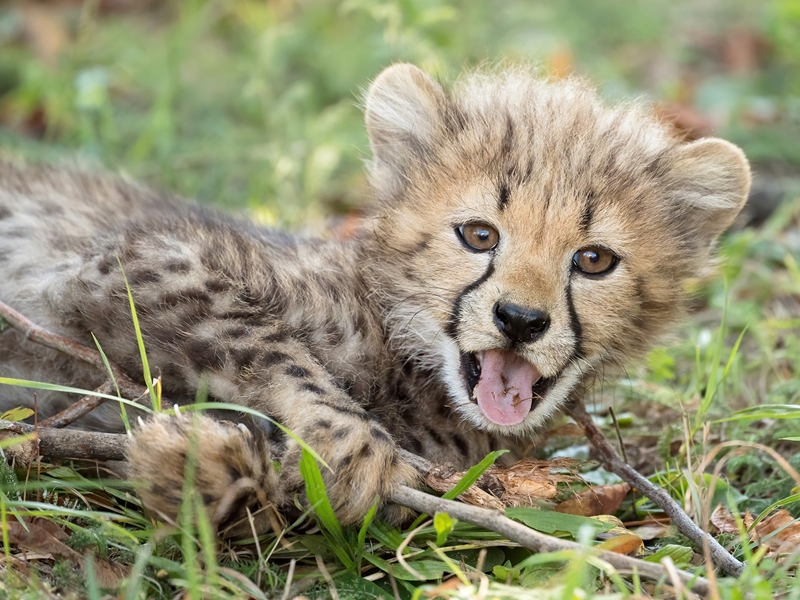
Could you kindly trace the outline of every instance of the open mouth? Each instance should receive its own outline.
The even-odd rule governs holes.
[[[542,399],[555,381],[556,377],[544,378],[537,368],[512,351],[498,350],[487,350],[479,353],[461,353],[462,369],[471,399],[476,403],[486,418],[493,423],[503,426],[510,426],[520,424]]]

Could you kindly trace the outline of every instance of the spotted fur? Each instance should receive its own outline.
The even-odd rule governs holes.
[[[374,209],[356,239],[345,242],[300,238],[252,226],[112,176],[5,164],[0,167],[0,299],[49,329],[93,346],[93,333],[109,357],[137,379],[142,373],[121,265],[134,297],[150,362],[171,401],[191,402],[200,388],[213,399],[257,409],[293,431],[319,452],[332,468],[322,469],[334,509],[344,523],[356,523],[396,483],[416,484],[415,472],[398,459],[397,447],[464,468],[498,447],[521,449],[571,395],[580,393],[599,376],[642,355],[681,316],[687,282],[706,272],[716,238],[730,224],[747,197],[750,179],[747,161],[737,147],[716,138],[683,144],[640,105],[606,107],[582,81],[545,81],[524,68],[468,75],[447,90],[412,65],[396,65],[381,73],[365,95],[366,122],[373,153],[368,173],[375,196]],[[193,436],[199,439],[195,476],[215,524],[222,528],[255,507],[253,499],[285,508],[301,490],[298,444],[267,421],[248,418],[246,430],[219,424],[210,417],[150,418],[135,434],[130,456],[146,504],[161,518],[175,519]],[[512,351],[538,368],[547,384],[522,422],[505,428],[488,420],[473,400],[465,357],[488,350]],[[10,328],[0,334],[0,375],[95,388],[104,376],[28,341]],[[537,340],[514,344],[498,327],[493,308],[500,300],[547,314],[550,327]],[[572,255],[589,245],[606,248],[620,259],[614,270],[602,276],[588,276],[573,268]],[[460,224],[486,222],[499,231],[500,243],[489,252],[471,252],[457,236]],[[89,429],[120,430],[117,408],[108,403],[78,424]],[[58,411],[71,399],[57,393],[38,393],[40,419]],[[3,388],[1,407],[30,403],[32,393],[22,388]],[[403,512],[385,507],[390,518],[402,520]]]

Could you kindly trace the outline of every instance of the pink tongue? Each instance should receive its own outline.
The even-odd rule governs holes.
[[[541,373],[532,365],[513,352],[494,350],[486,350],[481,367],[481,375],[473,393],[480,409],[491,422],[503,426],[515,425],[523,421],[530,411],[532,400],[532,387],[541,377]]]

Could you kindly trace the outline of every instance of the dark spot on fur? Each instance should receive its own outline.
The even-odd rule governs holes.
[[[317,403],[337,412],[351,416],[363,421],[375,420],[373,417],[362,410],[345,406],[344,406],[323,400],[317,400]]]
[[[457,448],[460,454],[465,457],[469,457],[469,447],[467,442],[463,436],[459,434],[454,434],[452,439],[454,444]]]
[[[391,439],[387,433],[378,427],[371,427],[370,432],[373,438],[377,441],[385,443],[390,443]]]
[[[269,368],[277,364],[291,360],[291,356],[283,352],[277,351],[268,351],[263,354],[260,359],[260,365],[265,368]]]
[[[297,365],[290,365],[285,372],[292,377],[301,378],[305,378],[309,376],[309,372],[305,369]]]
[[[234,482],[242,478],[242,474],[240,470],[236,467],[230,464],[226,464],[226,468],[229,476]]]
[[[504,182],[500,186],[498,197],[498,206],[500,211],[504,211],[508,204],[510,196],[510,192],[509,185]]]
[[[346,426],[335,429],[332,433],[330,438],[338,440],[345,438],[352,432],[352,428]]]
[[[245,324],[251,326],[263,326],[268,320],[267,316],[262,313],[249,309],[247,310],[233,310],[224,312],[220,314],[216,315],[219,319],[234,320],[242,321]]]
[[[352,395],[355,387],[355,382],[350,379],[343,379],[339,380],[337,379],[336,383],[339,388],[349,395]]]
[[[117,264],[116,260],[109,257],[104,257],[98,264],[98,270],[100,274],[104,275],[108,275]]]
[[[421,441],[413,435],[409,435],[407,439],[407,443],[410,447],[413,452],[417,454],[422,454],[424,447]]]
[[[230,282],[222,277],[216,278],[205,281],[205,287],[211,292],[215,293],[219,293],[224,292],[230,290],[232,286]]]
[[[433,235],[428,232],[423,232],[420,237],[416,246],[415,251],[419,252],[427,250],[430,246],[433,239]]]
[[[172,273],[188,273],[191,269],[191,264],[187,261],[182,261],[174,261],[168,262],[165,266],[166,270]]]
[[[11,211],[7,208],[6,207],[0,206],[0,220],[10,217],[12,215]]]
[[[204,339],[193,338],[186,341],[186,350],[190,359],[196,366],[205,369],[220,369],[224,364],[224,357],[219,350],[218,346],[212,342]]]
[[[230,356],[236,365],[237,369],[242,370],[248,369],[252,367],[258,357],[258,351],[255,347],[241,347],[230,349]]]
[[[501,153],[504,155],[508,155],[512,151],[514,136],[514,124],[510,114],[506,114],[506,126],[501,144]]]
[[[345,467],[349,466],[352,462],[354,458],[355,457],[351,454],[346,456],[339,461],[339,466],[341,467]]]
[[[319,429],[330,429],[332,425],[331,421],[324,419],[320,419],[315,422],[315,427]]]
[[[260,338],[262,342],[269,343],[281,342],[287,337],[285,331],[279,330],[274,332],[264,335]]]
[[[426,430],[430,437],[434,440],[437,445],[445,445],[445,440],[437,431],[430,427],[426,427]]]
[[[360,450],[359,450],[357,455],[359,459],[365,459],[370,457],[373,453],[372,448],[368,444],[364,444]]]
[[[595,194],[592,190],[587,196],[581,210],[579,226],[580,230],[584,235],[587,234],[590,228],[594,217],[595,207]]]
[[[138,285],[142,285],[150,283],[156,283],[160,282],[162,278],[160,274],[152,270],[139,270],[131,273],[128,277],[129,284],[133,286]]]
[[[312,393],[316,395],[324,395],[326,394],[325,390],[311,383],[305,383],[300,386],[300,391],[307,391]]]
[[[211,303],[211,298],[205,291],[198,288],[191,288],[182,291],[181,295],[187,300],[195,301],[199,303]]]
[[[248,332],[248,328],[245,326],[234,326],[227,329],[226,332],[227,335],[233,338],[240,338],[246,336]]]

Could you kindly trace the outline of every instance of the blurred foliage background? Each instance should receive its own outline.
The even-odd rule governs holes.
[[[54,0],[4,3],[0,9],[0,145],[6,153],[40,160],[77,160],[123,171],[155,185],[234,209],[249,209],[260,222],[296,225],[352,209],[367,198],[362,163],[369,153],[357,98],[382,68],[396,61],[410,61],[446,80],[473,65],[507,60],[535,62],[554,77],[576,72],[594,80],[610,100],[643,95],[690,137],[717,134],[741,144],[759,170],[772,181],[798,173],[800,157],[800,0],[341,0]]]

